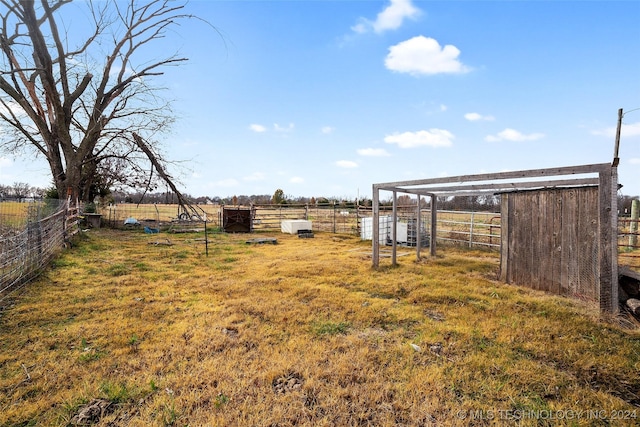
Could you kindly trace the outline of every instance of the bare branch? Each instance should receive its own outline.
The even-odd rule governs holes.
[[[162,88],[153,86],[153,77],[162,75],[167,67],[180,65],[188,59],[175,54],[150,60],[144,56],[149,47],[167,37],[169,29],[194,16],[184,13],[185,3],[163,0],[128,0],[124,2],[80,2],[87,9],[90,26],[85,37],[68,48],[70,29],[65,26],[64,7],[72,0],[0,0],[0,121],[7,123],[12,139],[4,138],[0,143],[0,149],[32,147],[47,158],[58,192],[65,194],[69,188],[79,197],[89,200],[93,197],[93,184],[103,186],[117,183],[150,186],[148,172],[141,166],[151,159],[161,179],[173,180],[162,166],[166,164],[154,147],[135,139],[163,132],[173,120],[168,103],[160,94]]]

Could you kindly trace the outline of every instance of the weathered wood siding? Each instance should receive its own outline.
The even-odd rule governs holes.
[[[599,254],[599,208],[598,187],[582,187],[580,188],[550,189],[509,193],[502,194],[502,234],[501,279],[506,282],[563,295],[577,296],[599,302],[599,283],[600,279]]]

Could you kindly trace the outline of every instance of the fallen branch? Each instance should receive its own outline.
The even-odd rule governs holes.
[[[171,189],[177,197],[179,205],[190,220],[194,216],[201,220],[202,220],[201,215],[185,197],[181,193],[174,184],[172,178],[165,170],[157,156],[153,152],[147,143],[137,133],[133,133],[133,137],[136,144],[145,154],[152,164],[158,174]]]
[[[26,366],[23,364],[21,364],[21,366],[25,373],[26,377],[21,381],[8,389],[11,391],[12,391],[16,389],[22,385],[31,381],[31,377]]]
[[[197,233],[202,232],[205,230],[203,229],[198,228],[196,229],[172,229],[168,231],[168,232],[176,234]]]
[[[169,246],[173,246],[173,243],[168,239],[165,240],[167,241],[161,241],[149,242],[146,244],[151,245],[156,245],[156,246],[160,245]]]
[[[22,367],[27,377],[23,382],[30,381],[31,379],[31,377],[28,371],[26,366],[23,364],[21,364]]]

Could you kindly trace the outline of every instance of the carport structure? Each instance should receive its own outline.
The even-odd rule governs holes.
[[[430,197],[430,256],[436,256],[437,214],[437,197],[492,195],[500,195],[502,219],[500,277],[502,281],[566,295],[581,296],[597,301],[603,312],[616,313],[618,309],[617,218],[617,199],[618,181],[616,164],[598,164],[471,175],[373,184],[373,232],[372,265],[378,268],[380,256],[380,196],[383,191],[391,192],[393,201],[391,239],[391,263],[396,266],[398,213],[397,208],[398,193],[418,196],[416,209],[417,229],[420,230],[420,197]],[[420,238],[417,240],[416,257],[421,258]]]

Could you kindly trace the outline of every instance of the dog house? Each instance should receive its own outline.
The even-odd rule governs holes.
[[[393,193],[392,246],[392,263],[396,265],[396,206],[398,193],[429,197],[431,204],[431,236],[437,236],[437,196],[474,196],[486,194],[500,195],[502,224],[501,234],[500,279],[506,282],[560,294],[584,297],[596,301],[602,311],[614,313],[618,310],[617,217],[617,167],[604,162],[600,164],[543,169],[373,184],[373,247],[372,260],[373,266],[379,266],[380,191],[388,191]],[[436,256],[436,239],[431,239],[430,254]],[[421,248],[418,243],[416,253],[419,259]]]

